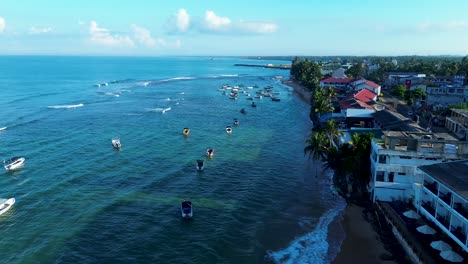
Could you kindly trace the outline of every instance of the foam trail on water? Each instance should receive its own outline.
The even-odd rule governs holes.
[[[1,126],[0,131],[6,130],[8,128],[6,127],[2,127]]]
[[[294,240],[287,248],[274,252],[269,252],[268,255],[275,263],[288,264],[310,263],[319,264],[324,264],[329,262],[327,257],[329,248],[328,239],[328,228],[330,224],[344,209],[346,205],[343,201],[339,200],[335,207],[327,211],[320,219],[315,229],[311,232]]]
[[[58,105],[48,106],[48,108],[55,109],[64,109],[75,108],[82,107],[85,105],[81,103],[80,104],[70,105]]]

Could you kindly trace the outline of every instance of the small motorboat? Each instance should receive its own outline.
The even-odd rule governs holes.
[[[0,197],[0,215],[4,213],[10,209],[11,207],[15,202],[15,198],[5,199],[1,199]]]
[[[204,167],[204,161],[200,159],[201,160],[197,160],[196,165],[197,170],[199,171],[203,171]]]
[[[8,171],[10,171],[18,169],[24,166],[25,158],[21,157],[14,157],[7,160],[3,160],[4,165],[5,163],[4,168]]]
[[[121,147],[121,145],[120,138],[113,138],[112,140],[112,144],[115,149],[120,149]]]
[[[188,128],[184,128],[183,130],[183,134],[184,136],[188,136],[190,133],[190,129]]]
[[[239,125],[239,121],[236,119],[234,119],[233,123],[235,126]]]
[[[281,100],[279,98],[273,97],[272,98],[271,97],[272,101],[277,101],[278,102]]]
[[[252,102],[251,106],[254,107],[256,107],[257,106],[255,102]]]
[[[243,108],[239,111],[243,114],[247,113],[246,112],[245,108]]]
[[[192,202],[187,200],[184,200],[181,204],[181,215],[183,219],[192,219],[193,215],[193,211]]]
[[[226,133],[231,134],[232,132],[232,130],[231,126],[226,126]]]
[[[214,149],[212,148],[207,148],[206,152],[206,156],[210,158],[212,158],[214,155]]]

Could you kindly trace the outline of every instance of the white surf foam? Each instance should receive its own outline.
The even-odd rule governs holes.
[[[81,103],[80,104],[70,105],[58,105],[48,106],[48,108],[55,109],[64,109],[75,108],[82,107],[85,105]]]
[[[108,92],[104,94],[106,94],[106,95],[118,97],[121,95],[117,93]]]
[[[328,239],[328,228],[330,224],[344,209],[346,205],[341,199],[336,205],[336,207],[329,210],[323,215],[320,218],[319,222],[313,231],[294,240],[287,248],[274,252],[269,252],[268,255],[275,263],[287,264],[300,263],[313,263],[322,264],[329,263],[327,256],[329,248]]]
[[[171,110],[173,108],[169,107],[167,108],[147,108],[144,110],[151,112],[159,112],[164,113]]]
[[[6,127],[2,127],[1,129],[0,127],[0,131],[6,130],[8,128]]]

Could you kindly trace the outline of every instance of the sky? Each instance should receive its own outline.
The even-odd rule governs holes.
[[[468,55],[468,1],[464,0],[349,0],[345,1],[333,0],[268,0],[145,0],[98,0],[42,0],[0,0],[0,55],[110,55],[133,56],[273,56],[314,55],[318,56],[349,55],[361,56],[376,55],[387,56],[410,55]]]

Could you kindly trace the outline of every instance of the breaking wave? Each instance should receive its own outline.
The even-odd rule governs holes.
[[[171,110],[173,108],[169,107],[167,108],[146,108],[146,111],[153,112],[159,112],[164,113]]]
[[[80,104],[68,105],[57,105],[49,106],[46,108],[55,109],[66,109],[82,107],[85,105],[81,103]]]

